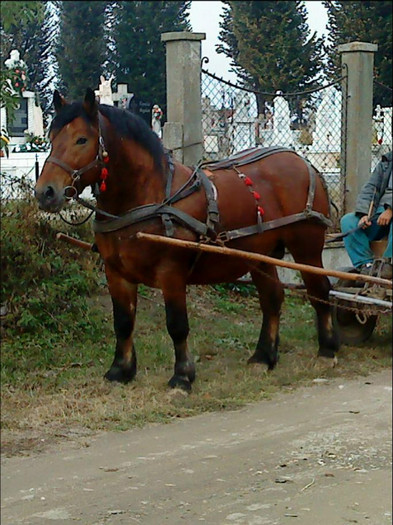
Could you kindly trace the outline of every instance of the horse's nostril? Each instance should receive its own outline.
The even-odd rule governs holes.
[[[48,186],[45,191],[44,194],[45,198],[48,200],[53,198],[55,194],[54,189],[50,186]]]

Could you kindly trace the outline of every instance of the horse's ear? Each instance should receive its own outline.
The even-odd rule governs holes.
[[[53,103],[55,108],[56,113],[58,113],[67,103],[64,97],[60,94],[58,90],[55,90],[54,93]]]
[[[97,115],[98,110],[98,106],[94,91],[90,88],[89,87],[86,91],[85,97],[84,99],[83,106],[86,112],[89,116],[94,117]]]

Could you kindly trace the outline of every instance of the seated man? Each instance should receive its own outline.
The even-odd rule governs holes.
[[[348,234],[344,239],[344,243],[349,256],[355,268],[364,274],[368,274],[373,264],[374,255],[370,247],[370,242],[388,236],[388,244],[383,255],[384,263],[382,267],[380,276],[392,280],[392,160],[392,151],[384,155],[374,170],[369,180],[363,187],[357,199],[355,212],[346,214],[341,220],[341,227],[343,234],[358,227],[356,231]]]

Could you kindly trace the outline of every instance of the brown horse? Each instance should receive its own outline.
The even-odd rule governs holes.
[[[54,96],[55,114],[50,131],[52,148],[35,188],[35,194],[41,209],[58,213],[70,198],[77,197],[87,185],[95,192],[97,203],[94,226],[96,246],[105,264],[106,275],[113,306],[116,347],[114,361],[105,377],[112,381],[128,382],[135,376],[137,364],[133,335],[137,301],[137,287],[139,283],[162,290],[165,303],[167,329],[173,341],[175,352],[174,374],[168,385],[190,390],[195,377],[195,366],[187,347],[189,328],[186,303],[186,285],[191,284],[207,284],[233,281],[250,271],[258,293],[263,316],[262,326],[256,349],[249,362],[266,364],[272,370],[278,361],[279,321],[284,292],[275,267],[267,264],[250,265],[243,260],[167,246],[160,247],[134,236],[139,231],[201,242],[224,243],[241,250],[282,257],[286,246],[297,262],[322,267],[321,255],[329,210],[329,201],[323,181],[315,169],[293,151],[282,148],[254,148],[233,156],[228,161],[191,168],[174,161],[170,153],[164,151],[160,140],[139,117],[126,110],[97,103],[93,91],[88,88],[83,102],[67,103],[56,90]],[[330,285],[327,277],[304,272],[303,277],[311,303],[316,310],[319,341],[319,355],[334,359],[339,345],[333,326],[328,299]]]

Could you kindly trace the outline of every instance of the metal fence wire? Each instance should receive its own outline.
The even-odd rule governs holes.
[[[286,94],[279,92],[268,94],[243,88],[222,79],[202,68],[202,126],[204,141],[204,160],[215,160],[224,158],[232,154],[257,145],[265,147],[274,146],[282,146],[291,148],[309,160],[324,176],[329,192],[330,197],[337,209],[338,218],[344,213],[345,177],[343,173],[341,145],[341,134],[346,132],[342,127],[342,105],[341,78],[322,88],[298,93]]]

